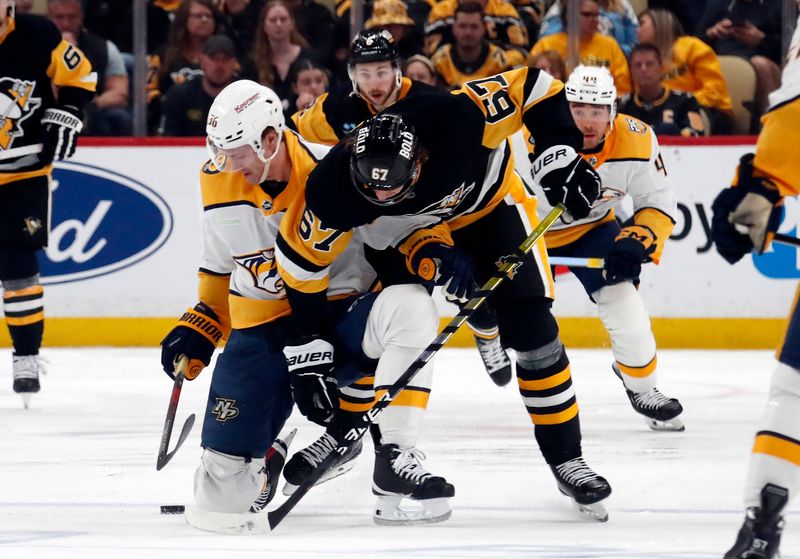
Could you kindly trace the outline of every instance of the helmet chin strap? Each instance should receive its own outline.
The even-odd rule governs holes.
[[[278,137],[274,152],[267,158],[262,157],[263,149],[262,145],[260,152],[256,151],[259,158],[264,164],[264,169],[258,182],[259,184],[265,181],[267,177],[270,168],[270,164],[273,159],[278,155],[279,149],[281,145],[282,136],[282,132],[277,132]]]

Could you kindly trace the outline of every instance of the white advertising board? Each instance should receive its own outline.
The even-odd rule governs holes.
[[[189,145],[83,145],[75,158],[56,168],[51,245],[42,261],[48,317],[174,317],[195,301],[197,265],[200,251],[199,226],[200,206],[197,177],[207,152],[193,140]],[[786,315],[800,270],[796,249],[778,245],[767,255],[748,257],[731,267],[718,256],[709,241],[710,206],[717,192],[729,182],[739,156],[754,149],[749,139],[735,145],[663,145],[663,157],[677,192],[680,216],[660,266],[646,265],[640,286],[652,317],[711,318],[780,318]],[[596,316],[595,309],[571,274],[560,274],[557,284],[556,315],[570,317]],[[800,214],[800,204],[788,199],[781,232],[796,235]],[[452,315],[452,308],[442,303],[443,315]]]

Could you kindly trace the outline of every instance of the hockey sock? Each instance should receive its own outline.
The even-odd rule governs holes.
[[[38,354],[42,341],[44,326],[43,295],[43,288],[39,283],[39,274],[23,279],[4,281],[3,306],[6,323],[9,329],[16,355],[34,355]]]
[[[517,353],[517,375],[520,393],[534,426],[535,437],[548,464],[555,465],[577,457],[581,456],[581,439],[578,408],[572,383],[568,357],[560,341],[557,337],[553,342],[535,350]]]

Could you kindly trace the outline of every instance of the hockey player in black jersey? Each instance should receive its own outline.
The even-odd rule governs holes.
[[[306,140],[333,146],[359,124],[400,99],[412,98],[421,93],[430,92],[435,89],[423,83],[402,77],[398,48],[388,31],[364,30],[354,39],[348,61],[348,71],[352,86],[342,86],[332,92],[322,95],[311,107],[294,115],[292,119],[298,131]],[[502,346],[496,322],[490,310],[490,304],[480,308],[468,323],[474,334],[476,343],[487,372],[495,383],[502,386],[512,380],[511,363]],[[417,281],[403,272],[392,250],[379,252],[367,248],[367,256],[371,264],[375,267],[384,286]]]
[[[13,364],[13,390],[21,394],[26,408],[31,394],[40,390],[39,374],[44,371],[39,356],[44,324],[43,295],[36,253],[47,245],[49,228],[50,184],[53,161],[72,157],[76,139],[82,128],[83,110],[95,93],[96,76],[84,55],[75,47],[64,41],[54,24],[44,17],[25,14],[15,14],[13,0],[0,0],[0,281],[3,287],[3,309],[14,347]]]
[[[440,285],[448,298],[464,301],[495,271],[498,259],[513,252],[537,223],[535,199],[529,198],[515,169],[507,137],[525,124],[537,139],[533,166],[534,180],[542,184],[551,204],[563,203],[574,218],[586,217],[599,193],[600,178],[577,154],[582,138],[568,110],[563,84],[540,70],[524,68],[467,83],[455,96],[435,91],[396,102],[391,108],[361,125],[349,139],[333,148],[308,178],[305,205],[294,220],[283,219],[275,256],[292,306],[295,329],[309,340],[321,337],[319,317],[324,315],[326,274],[330,265],[348,243],[356,226],[363,241],[376,248],[394,246],[403,253],[409,270]],[[492,296],[503,342],[516,351],[516,371],[521,395],[534,426],[535,436],[562,492],[572,498],[581,510],[602,521],[608,516],[601,502],[612,492],[608,482],[588,467],[582,457],[578,409],[570,376],[569,363],[551,310],[553,286],[544,243],[539,241],[513,279],[503,282]],[[373,477],[376,491],[414,496],[403,477],[403,469],[378,447],[376,453],[390,462]],[[424,274],[425,262],[438,261],[436,276]]]

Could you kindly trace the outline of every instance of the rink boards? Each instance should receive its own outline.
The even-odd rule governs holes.
[[[74,160],[56,166],[51,245],[41,260],[46,302],[46,345],[156,345],[184,309],[196,303],[196,272],[199,260],[201,207],[196,179],[207,154],[199,141],[160,139],[145,141],[83,141]],[[770,253],[729,266],[716,253],[709,239],[710,207],[717,192],[729,183],[739,156],[753,149],[753,137],[693,141],[663,140],[663,157],[677,192],[679,213],[672,241],[668,243],[660,266],[646,265],[641,285],[660,347],[715,347],[770,348],[778,344],[800,272],[796,249],[777,245]],[[574,277],[567,273],[558,273],[556,309],[567,345],[589,347],[608,343],[593,306]],[[789,199],[780,232],[796,236],[800,215],[800,203]],[[469,336],[461,335],[454,340],[458,345],[471,343]],[[452,309],[441,303],[442,316],[452,315]],[[4,328],[0,342],[9,344]]]

